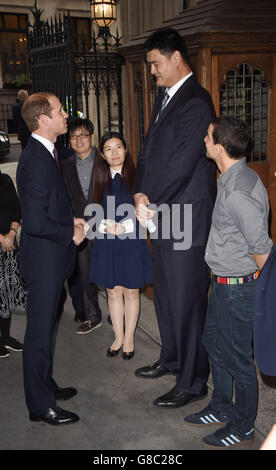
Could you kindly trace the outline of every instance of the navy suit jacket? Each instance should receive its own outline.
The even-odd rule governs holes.
[[[276,243],[272,249],[259,277],[256,282],[255,303],[254,326],[254,352],[256,361],[259,368],[262,373],[269,376],[276,376]]]
[[[73,216],[65,185],[54,158],[44,145],[34,138],[30,137],[27,145],[20,156],[17,172],[17,185],[22,214],[22,225],[20,247],[20,271],[26,282],[34,281],[51,282],[64,279],[72,273],[74,267],[76,250],[72,239],[74,231]]]
[[[192,204],[192,246],[204,246],[207,241],[211,223],[211,217],[216,194],[216,165],[206,157],[206,151],[204,141],[210,123],[216,115],[210,95],[198,82],[195,77],[191,75],[184,83],[169,102],[159,118],[155,123],[161,104],[162,96],[158,97],[155,103],[149,127],[142,150],[139,155],[134,188],[135,193],[145,193],[149,198],[150,202],[158,206],[163,203],[180,205],[181,227],[182,232],[184,228],[183,208],[185,204]],[[174,240],[172,233],[170,240],[163,240],[159,237],[158,243],[169,244]]]

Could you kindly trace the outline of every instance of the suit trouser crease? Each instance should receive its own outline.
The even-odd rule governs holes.
[[[256,371],[252,353],[255,281],[247,284],[237,285],[220,285],[212,281],[205,329],[203,338],[203,342],[210,357],[214,389],[212,397],[212,408],[222,415],[226,415],[241,432],[247,432],[253,427],[257,412],[258,390]],[[233,379],[235,386],[235,399],[233,404]]]
[[[54,394],[58,387],[52,376],[53,372],[53,363],[54,333],[59,302],[64,282],[62,279],[52,283],[46,282],[26,282],[27,294],[27,326],[24,340],[23,355],[23,365],[24,383],[26,402],[29,411],[36,412],[45,412],[48,408],[56,406]]]
[[[204,247],[198,247],[183,251],[174,251],[169,248],[153,243],[154,300],[162,344],[160,360],[161,364],[170,370],[177,372],[177,388],[186,393],[200,394],[206,386],[209,374],[209,364],[207,354],[202,344],[202,336],[207,306],[208,269],[204,261]]]

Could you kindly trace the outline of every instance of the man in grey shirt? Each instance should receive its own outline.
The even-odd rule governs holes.
[[[257,412],[257,384],[256,371],[252,355],[252,347],[254,308],[254,297],[256,281],[272,247],[272,242],[268,235],[268,222],[269,206],[267,193],[258,175],[246,165],[246,161],[243,156],[250,142],[250,133],[245,123],[235,118],[223,116],[211,123],[205,141],[208,157],[215,161],[221,173],[218,182],[218,192],[212,218],[212,224],[206,249],[205,260],[211,270],[212,275],[210,295],[203,339],[203,343],[209,355],[213,378],[214,390],[210,404],[200,412],[185,417],[186,423],[205,426],[215,424],[224,427],[202,439],[207,446],[214,448],[227,448],[252,442],[254,438],[254,423]],[[233,380],[235,384],[235,403],[232,402],[233,390]]]
[[[92,175],[96,149],[93,145],[93,139],[94,127],[92,122],[88,119],[75,118],[69,122],[69,137],[71,146],[75,153],[67,159],[62,161],[63,176],[67,187],[68,193],[71,203],[73,214],[82,214],[82,218],[85,218],[84,213],[86,206],[91,203],[92,187]],[[85,239],[78,248],[77,258],[84,294],[84,317],[81,324],[76,331],[77,334],[86,334],[102,325],[102,315],[98,301],[98,290],[96,285],[89,282],[89,274],[92,246],[93,240],[89,240]]]

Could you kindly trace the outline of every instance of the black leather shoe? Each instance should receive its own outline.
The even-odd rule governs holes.
[[[132,359],[134,355],[134,351],[130,352],[124,352],[123,351],[122,356],[124,360],[128,360]]]
[[[71,387],[66,387],[68,388],[60,388],[55,391],[55,399],[58,400],[63,400],[63,401],[67,400],[71,398],[77,394],[77,390],[75,388]]]
[[[162,366],[159,361],[158,361],[151,366],[148,366],[140,368],[135,371],[135,375],[140,378],[157,378],[161,377],[165,375],[175,375],[175,373]]]
[[[54,407],[56,408],[49,408],[46,413],[36,413],[30,412],[29,415],[30,420],[33,421],[37,422],[42,421],[52,425],[62,425],[74,423],[78,421],[79,421],[79,416],[74,413],[64,410],[58,407]]]
[[[184,406],[194,401],[200,400],[206,397],[208,391],[207,386],[203,393],[199,395],[186,393],[178,390],[176,386],[166,394],[155,399],[153,403],[160,407],[170,408],[174,408]]]
[[[112,357],[117,356],[122,346],[120,348],[116,350],[114,349],[108,348],[107,351],[107,355],[108,357]]]

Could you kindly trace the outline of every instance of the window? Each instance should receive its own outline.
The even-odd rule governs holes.
[[[20,87],[27,86],[30,80],[28,73],[29,68],[28,65],[27,37],[27,15],[22,14],[2,13],[0,11],[0,45],[1,57],[0,55],[3,77],[4,87]]]
[[[269,87],[265,81],[263,72],[259,69],[253,69],[250,65],[243,63],[236,69],[228,71],[223,84],[220,88],[220,115],[229,115],[237,117],[245,121],[249,126],[251,130],[252,146],[251,150],[247,156],[247,161],[252,162],[268,160],[268,115]]]
[[[84,18],[70,17],[71,23],[72,32],[73,48],[76,50],[82,50],[83,48],[86,50],[90,50],[91,46],[91,22],[90,18]]]

